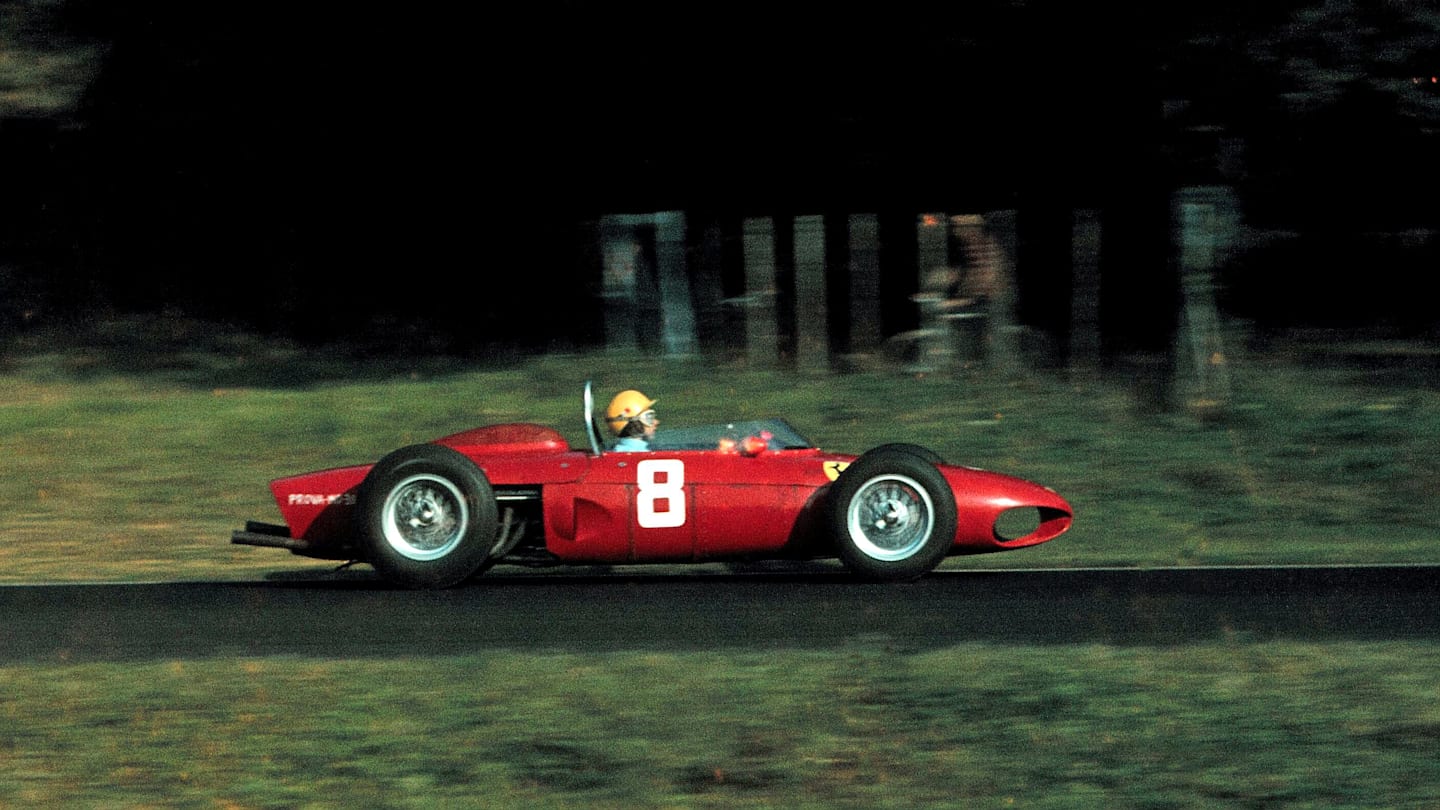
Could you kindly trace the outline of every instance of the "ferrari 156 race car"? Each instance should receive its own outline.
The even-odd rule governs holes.
[[[524,565],[684,563],[711,561],[839,558],[854,574],[873,581],[910,581],[934,569],[946,556],[995,552],[1043,544],[1070,528],[1073,509],[1055,490],[1016,477],[945,463],[932,451],[913,444],[885,444],[858,456],[821,451],[780,419],[662,430],[649,452],[618,452],[603,442],[590,385],[586,383],[582,405],[588,447],[572,448],[556,429],[526,422],[481,427],[395,450],[375,463],[324,470],[276,479],[269,483],[285,525],[251,521],[232,535],[232,543],[287,549],[305,557],[370,563],[386,580],[410,588],[442,588],[456,585],[498,563]]]

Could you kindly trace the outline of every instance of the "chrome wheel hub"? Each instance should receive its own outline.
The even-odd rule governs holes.
[[[469,518],[468,509],[464,496],[452,482],[440,476],[420,474],[405,479],[392,488],[386,499],[382,513],[384,539],[396,552],[409,559],[421,561],[438,559],[453,551],[465,534]]]
[[[934,526],[934,508],[929,495],[919,483],[908,477],[899,475],[882,475],[868,481],[855,493],[847,510],[847,527],[852,541],[861,552],[874,559],[884,561],[899,561],[911,557],[923,547],[930,537]]]

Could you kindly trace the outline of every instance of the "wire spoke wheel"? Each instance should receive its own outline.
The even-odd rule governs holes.
[[[872,450],[849,464],[828,492],[831,531],[837,554],[850,569],[864,578],[882,581],[912,580],[934,569],[954,545],[957,523],[955,498],[949,484],[923,448],[892,444]]]
[[[422,474],[405,479],[392,489],[383,506],[383,531],[385,539],[396,552],[411,560],[433,560],[444,556],[458,546],[468,525],[469,516],[464,497],[455,484],[438,476]]]
[[[904,476],[888,475],[871,479],[863,485],[850,502],[847,524],[853,541],[862,552],[877,560],[894,561],[907,559],[923,548],[934,529],[934,506],[929,496],[917,482]]]
[[[497,508],[494,493],[484,473],[468,457],[448,447],[423,443],[396,450],[374,465],[360,489],[357,519],[368,552],[365,558],[388,580],[410,588],[443,588],[455,585],[484,569],[498,531]]]

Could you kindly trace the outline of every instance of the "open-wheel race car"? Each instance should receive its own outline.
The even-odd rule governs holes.
[[[556,429],[526,422],[480,427],[396,450],[376,462],[279,478],[269,483],[286,525],[251,522],[231,536],[233,543],[282,548],[306,557],[370,563],[386,580],[412,588],[442,588],[456,585],[498,563],[528,565],[678,563],[713,561],[839,558],[852,572],[868,580],[899,581],[921,577],[950,555],[989,553],[1032,546],[1054,539],[1071,527],[1072,507],[1052,489],[1013,476],[945,463],[925,447],[900,443],[878,446],[859,456],[827,452],[813,446],[783,420],[758,420],[706,427],[665,429],[648,452],[620,452],[604,444],[589,383],[584,389],[584,418],[589,447],[572,448]]]

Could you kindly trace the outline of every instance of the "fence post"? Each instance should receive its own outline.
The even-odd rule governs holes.
[[[710,358],[726,358],[729,349],[725,332],[725,310],[722,273],[723,253],[723,236],[719,220],[712,216],[692,214],[688,218],[686,246],[692,299],[694,303],[696,340],[701,354]]]
[[[601,217],[596,227],[596,235],[600,246],[602,269],[601,293],[604,313],[604,332],[606,348],[610,351],[633,352],[640,348],[638,320],[640,314],[636,301],[640,272],[638,265],[640,253],[632,229],[613,216]]]
[[[747,361],[756,367],[772,368],[778,356],[777,333],[775,262],[773,224],[770,218],[746,218],[742,225],[743,260],[745,284],[743,296],[740,300],[745,312],[745,340]]]
[[[795,363],[798,368],[809,370],[828,368],[830,338],[827,313],[826,286],[825,224],[823,216],[795,216],[794,223],[794,250],[795,308],[794,327]]]
[[[686,237],[686,218],[682,212],[668,211],[654,214],[655,246],[664,352],[667,356],[682,357],[693,355],[696,350],[696,325],[687,266]]]
[[[881,346],[882,332],[880,320],[880,283],[878,245],[878,217],[873,214],[854,214],[849,217],[849,293],[848,297],[849,339],[848,352],[852,354],[870,354]]]
[[[776,292],[774,302],[776,341],[776,361],[781,368],[791,370],[795,369],[797,352],[796,317],[796,278],[795,216],[786,214],[774,216],[772,220],[772,229],[774,252],[774,284]]]
[[[1187,406],[1195,415],[1208,418],[1223,413],[1231,397],[1223,333],[1214,292],[1214,273],[1226,247],[1230,227],[1227,220],[1234,208],[1227,189],[1214,187],[1189,187],[1176,194],[1175,213],[1179,230],[1182,292],[1182,316],[1177,338],[1180,342],[1176,353],[1180,360],[1176,367],[1183,376],[1180,382]]]

